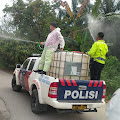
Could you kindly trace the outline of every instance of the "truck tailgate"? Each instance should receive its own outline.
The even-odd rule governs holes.
[[[102,100],[103,92],[103,85],[104,87],[103,81],[98,81],[88,80],[90,81],[86,80],[69,80],[59,79],[58,90],[57,100],[60,101],[58,100],[66,101],[70,100],[75,101],[83,101],[83,100],[87,102],[88,101],[100,101]]]

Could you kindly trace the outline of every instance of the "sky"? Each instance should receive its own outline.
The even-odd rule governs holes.
[[[8,5],[12,5],[12,1],[14,0],[0,0],[0,16],[1,18],[4,14],[2,10],[4,9],[6,4]],[[64,0],[62,1],[67,1],[70,6],[71,4],[71,0]],[[94,3],[95,0],[90,0],[92,4],[93,3]],[[25,1],[26,0],[24,0],[24,1]]]
[[[12,5],[12,0],[1,0],[0,3],[0,16],[1,18],[4,14],[2,10],[4,9],[6,4],[11,5]]]

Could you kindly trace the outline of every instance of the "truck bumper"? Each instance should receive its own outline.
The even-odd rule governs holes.
[[[101,103],[71,103],[63,102],[59,102],[55,100],[52,101],[48,104],[54,108],[59,109],[67,109],[71,110],[73,105],[87,105],[88,110],[89,109],[93,109],[102,107],[106,104],[105,103],[103,100]]]

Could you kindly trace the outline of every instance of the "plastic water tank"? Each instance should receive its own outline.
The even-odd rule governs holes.
[[[89,63],[90,59],[89,56],[80,52],[76,52],[77,51],[73,52],[55,52],[54,55],[50,68],[49,73],[48,71],[47,75],[57,78],[64,79],[68,79],[83,80],[87,80],[90,78],[88,77],[89,71]]]

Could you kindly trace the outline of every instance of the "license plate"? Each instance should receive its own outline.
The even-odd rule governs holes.
[[[72,110],[83,110],[87,109],[87,105],[73,105],[72,108]]]

